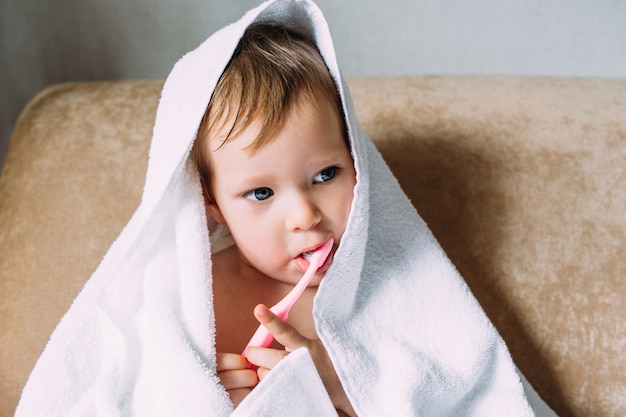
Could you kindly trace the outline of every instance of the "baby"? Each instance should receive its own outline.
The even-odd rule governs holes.
[[[213,256],[213,282],[218,376],[236,406],[289,351],[304,346],[308,348],[335,407],[350,415],[354,413],[323,346],[317,337],[312,317],[313,298],[344,232],[352,202],[356,176],[336,87],[316,47],[308,40],[283,28],[266,24],[255,24],[248,28],[217,85],[200,127],[193,153],[201,175],[207,212],[219,223],[227,225],[236,244]],[[273,305],[292,289],[310,264],[303,254],[319,247],[332,236],[335,243],[330,255],[292,310],[286,324],[264,305]],[[277,339],[271,348],[250,347],[245,351],[247,360],[259,369],[253,370],[241,353],[260,321]]]
[[[505,344],[400,187],[386,163],[359,124],[346,85],[342,83],[327,24],[316,4],[306,0],[271,0],[248,12],[237,22],[217,32],[178,62],[165,83],[158,110],[141,204],[56,329],[26,385],[16,415],[220,416],[323,415],[363,415],[386,416],[533,416],[523,385]],[[333,248],[285,322],[266,308],[286,296],[310,265],[307,254],[333,239]],[[276,340],[269,348],[246,346],[260,323]]]

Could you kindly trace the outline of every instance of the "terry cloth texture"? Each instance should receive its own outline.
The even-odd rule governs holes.
[[[355,195],[345,235],[317,294],[314,309],[315,326],[358,415],[468,415],[534,415],[523,388],[534,398],[531,387],[523,385],[504,343],[402,190],[372,143],[357,122],[349,93],[340,75],[328,27],[319,9],[309,1],[279,0],[264,3],[213,36],[178,62],[164,85],[155,124],[144,191],[140,205],[56,329],[30,377],[15,415],[78,415],[223,416],[233,413],[232,405],[216,374],[210,254],[228,245],[227,233],[212,223],[209,234],[198,176],[189,156],[196,132],[216,83],[245,29],[253,22],[267,21],[286,26],[314,39],[336,83],[343,102],[357,174]],[[299,349],[281,362],[235,411],[236,415],[327,415],[334,410],[307,351]]]

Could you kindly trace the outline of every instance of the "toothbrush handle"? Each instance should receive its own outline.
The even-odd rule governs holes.
[[[274,337],[263,325],[259,325],[259,326],[242,352],[242,356],[246,359],[246,349],[251,346],[258,347],[262,347],[266,348],[269,347],[274,339]],[[283,320],[287,320],[288,311],[284,313],[274,311],[276,305],[270,309],[278,316]],[[254,366],[253,369],[257,369]]]
[[[251,346],[260,347],[269,347],[274,339],[273,335],[262,325],[259,326],[248,343],[248,344],[244,350],[244,355],[246,349]]]
[[[260,347],[269,347],[274,339],[273,335],[262,325],[259,325],[256,331],[251,338],[246,348],[251,346]],[[276,315],[285,321],[287,320],[289,311],[277,311],[277,305],[274,306],[269,309]]]
[[[302,277],[290,292],[281,300],[269,309],[283,320],[286,321],[290,310],[297,300],[307,287],[312,278],[318,269],[328,257],[334,241],[331,236],[321,247],[321,253],[318,249],[313,256],[307,269]],[[273,335],[262,325],[260,325],[242,352],[242,357],[246,357],[245,353],[247,348],[251,346],[260,347],[269,347],[274,339]]]
[[[271,311],[283,320],[286,321],[291,308],[295,302],[303,292],[315,271],[316,268],[312,268],[310,267],[295,287],[290,291],[291,292],[276,304],[270,308]],[[248,343],[245,349],[250,346],[265,347],[269,347],[274,339],[273,335],[262,325],[259,326]]]
[[[251,346],[264,347],[269,347],[274,339],[273,335],[262,325],[260,325],[241,354],[242,357],[247,360],[246,352],[247,348]],[[249,369],[256,370],[257,366],[253,364],[248,362]]]

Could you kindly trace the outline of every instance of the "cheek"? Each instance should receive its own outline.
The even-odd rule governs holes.
[[[243,256],[246,262],[258,269],[258,262],[269,256],[268,249],[267,239],[261,238],[258,234],[253,231],[247,230],[231,230],[232,236],[239,251]]]
[[[240,210],[236,205],[220,203],[221,212],[224,216],[226,225],[227,225],[233,238],[237,244],[237,246],[241,246],[242,243],[248,243],[256,240],[257,229],[255,226],[254,221],[247,216],[244,210]]]
[[[334,218],[336,219],[337,225],[341,227],[342,234],[345,229],[351,209],[352,205],[354,189],[354,182],[348,181],[345,186],[338,190],[337,199],[337,203],[335,207]]]
[[[348,217],[351,210],[352,204],[354,197],[354,193],[356,185],[356,171],[352,167],[351,175],[348,180],[344,191],[345,192],[344,196],[344,205],[346,212],[346,223]]]
[[[231,215],[227,222],[234,240],[240,250],[245,256],[251,260],[261,260],[275,252],[276,244],[276,234],[277,226],[269,219],[265,217],[258,217],[246,215],[245,211],[240,211]]]
[[[344,229],[345,229],[351,210],[353,198],[353,190],[351,189],[350,191],[345,194],[349,197],[344,199],[343,212],[344,217],[343,220],[343,225]]]
[[[234,215],[227,223],[232,235],[238,246],[249,248],[254,248],[263,245],[264,240],[268,238],[264,233],[262,225],[259,225],[260,222],[256,222],[244,216],[240,216]]]

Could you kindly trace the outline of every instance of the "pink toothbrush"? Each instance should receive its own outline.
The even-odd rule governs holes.
[[[287,320],[289,312],[291,308],[302,294],[317,271],[325,262],[333,245],[334,240],[331,236],[329,239],[314,251],[310,258],[310,264],[302,277],[294,288],[281,300],[269,309],[283,320]],[[245,358],[245,351],[249,346],[262,347],[269,347],[274,339],[273,335],[262,325],[260,325],[248,343],[242,354]]]

